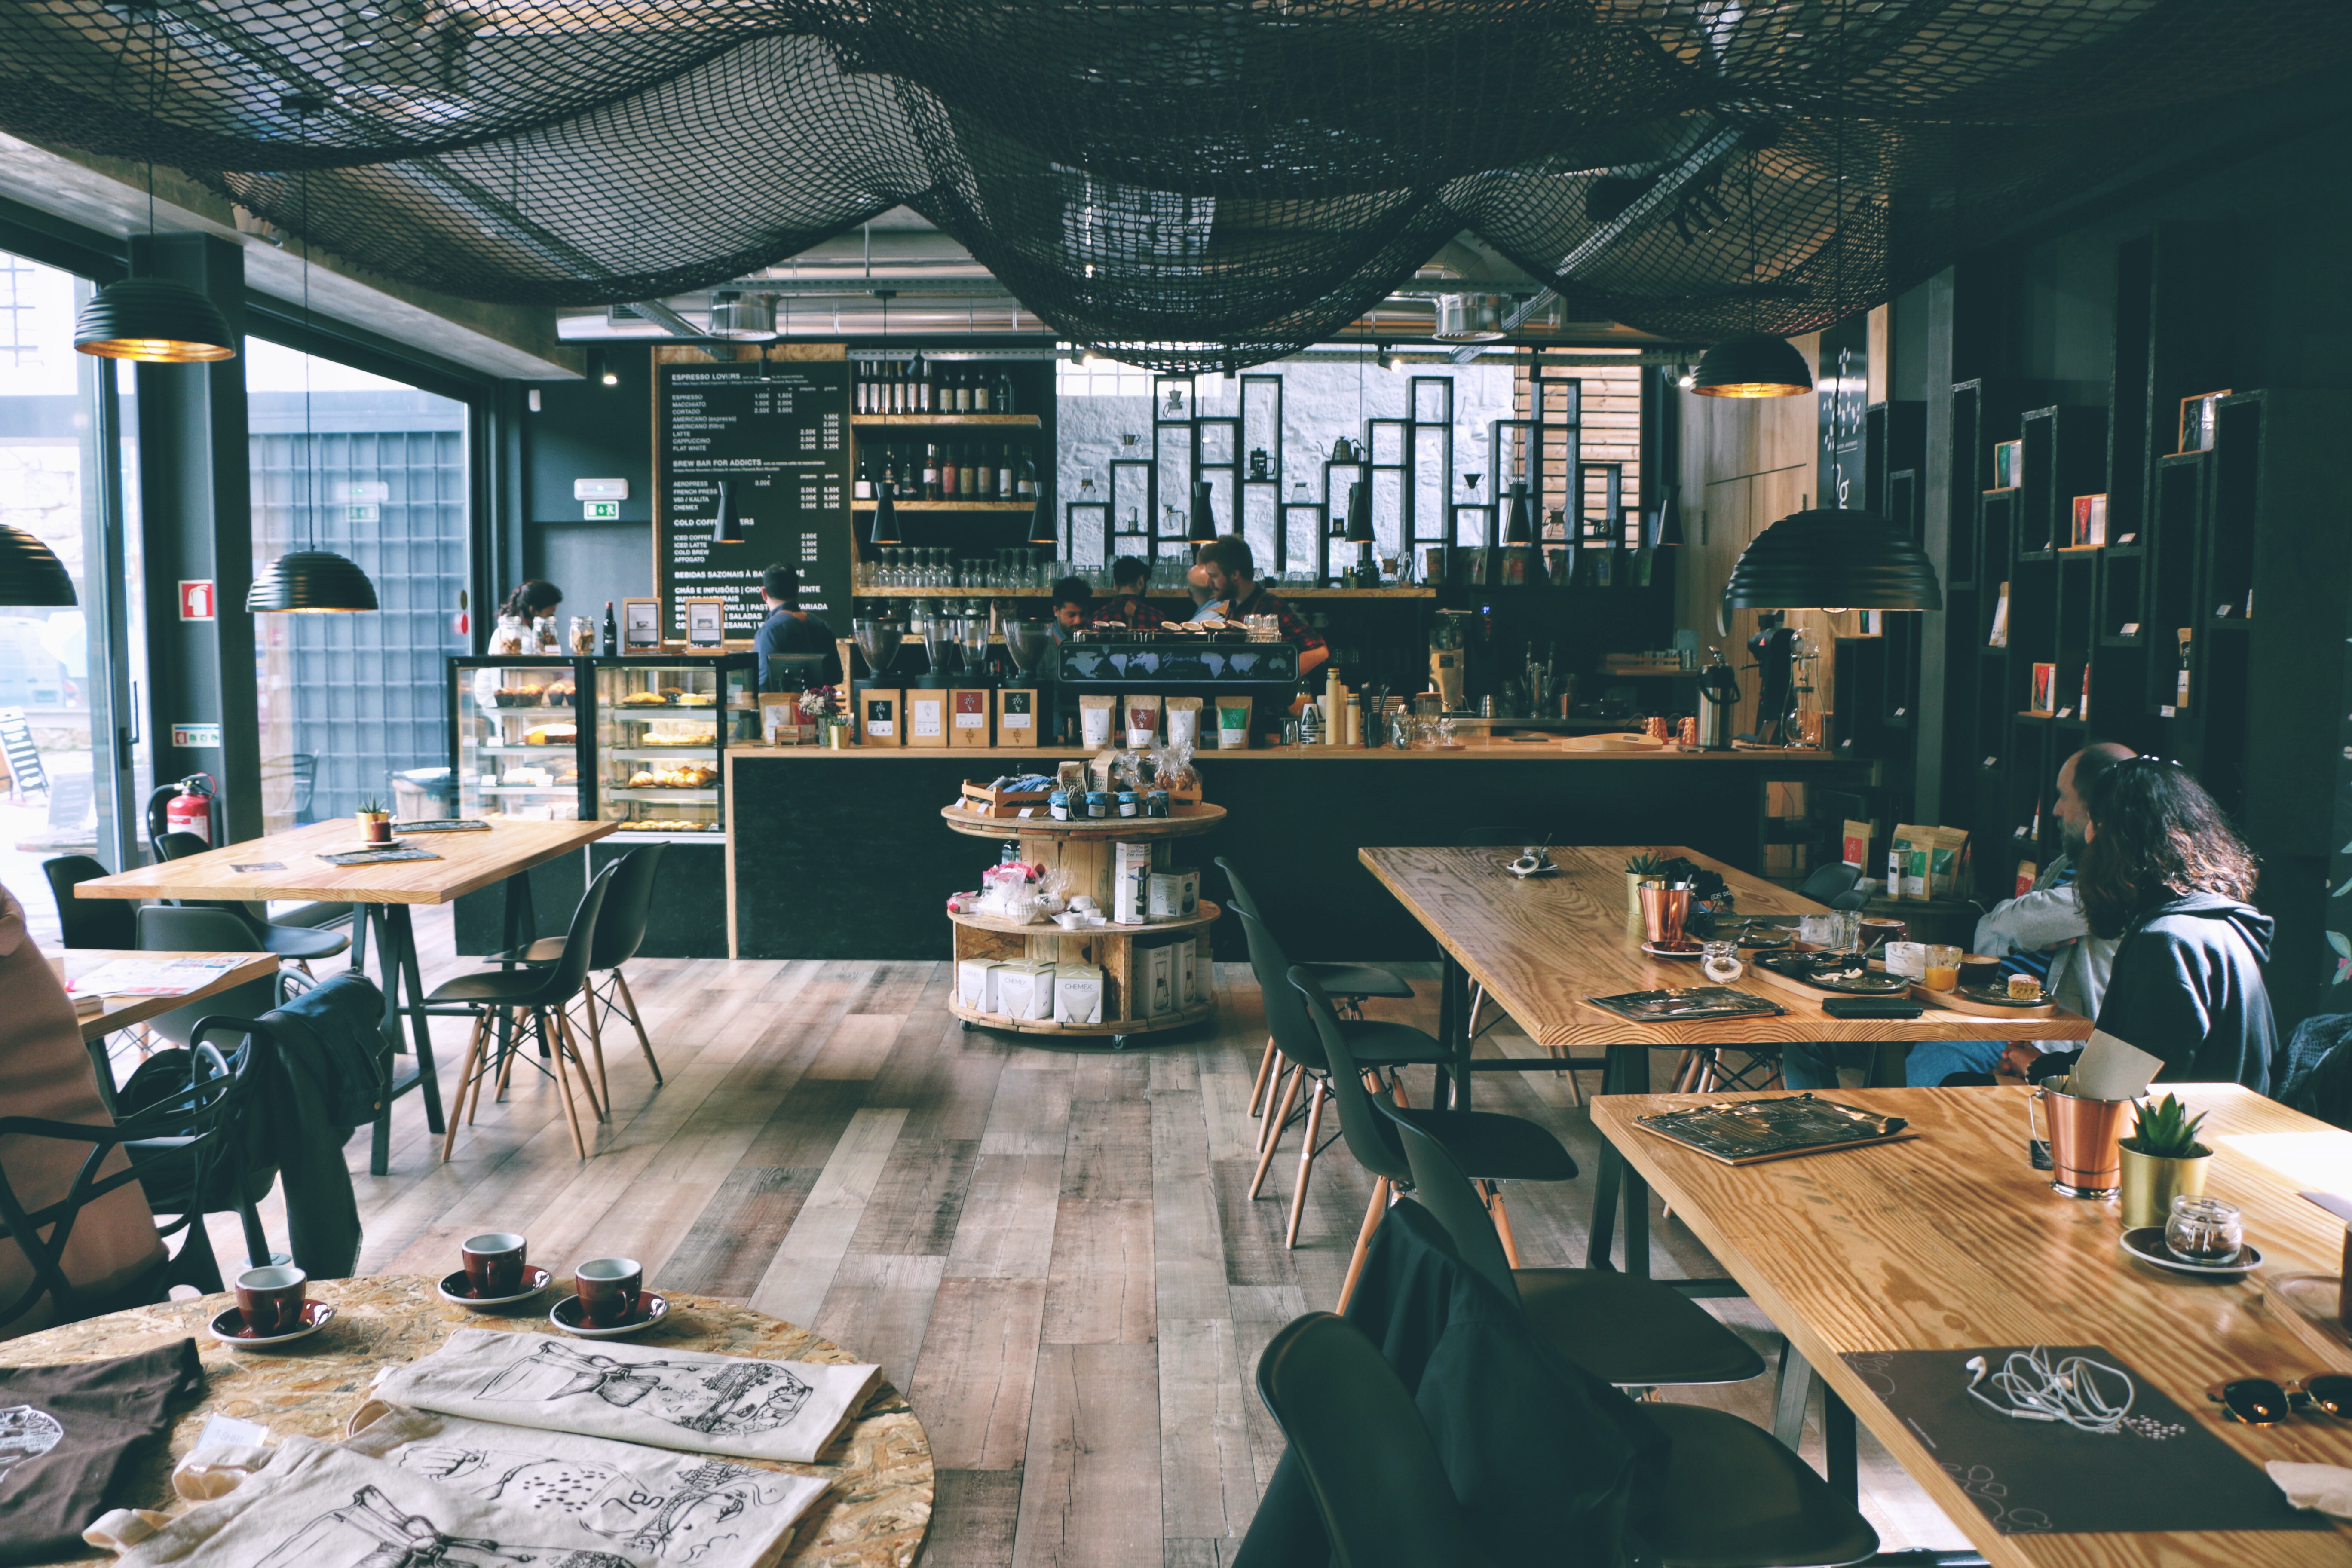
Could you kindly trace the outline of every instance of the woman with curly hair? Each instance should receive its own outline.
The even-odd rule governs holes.
[[[2164,1080],[2233,1081],[2267,1093],[2277,1047],[2275,1023],[2263,977],[2274,922],[2249,904],[2257,879],[2256,858],[2197,779],[2175,763],[2140,756],[2121,762],[2095,781],[2086,795],[2086,845],[2074,887],[2086,921],[2095,935],[2121,939],[2096,1021],[2097,1028],[2164,1060]]]

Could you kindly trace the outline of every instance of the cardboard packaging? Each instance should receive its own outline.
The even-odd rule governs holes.
[[[1078,698],[1082,744],[1088,748],[1101,748],[1110,744],[1114,714],[1118,703],[1117,696],[1082,692]]]
[[[1195,915],[1198,910],[1199,871],[1192,868],[1174,868],[1152,871],[1150,875],[1147,916],[1151,921],[1175,920]]]
[[[947,715],[950,692],[946,689],[916,688],[906,690],[904,707],[906,730],[905,745],[914,748],[944,748],[949,745]]]
[[[1121,842],[1113,844],[1109,914],[1114,924],[1146,924],[1149,918],[1150,882],[1152,868],[1153,846],[1149,843]]]
[[[1899,824],[1895,827],[1889,847],[1886,893],[1890,899],[1928,898],[1929,828],[1918,826]]]
[[[1218,728],[1217,750],[1249,750],[1254,698],[1247,696],[1221,696],[1215,699]]]
[[[1129,750],[1142,750],[1157,745],[1160,727],[1161,699],[1158,694],[1129,695],[1121,699],[1126,744]]]
[[[978,959],[964,959],[958,962],[958,1001],[963,1007],[993,1014],[1001,1011],[1000,997],[1001,977],[1004,965],[1002,962]]]
[[[1029,961],[1005,962],[998,979],[999,1012],[1012,1018],[1040,1020],[1053,1016],[1055,964]]]
[[[1164,701],[1166,731],[1170,743],[1191,745],[1197,751],[1202,748],[1203,700],[1198,697],[1170,696]]]
[[[1101,968],[1088,964],[1062,964],[1055,967],[1054,1020],[1063,1026],[1100,1024],[1103,1020],[1104,982]]]
[[[1204,953],[1200,939],[1182,941],[1174,950],[1179,969],[1175,989],[1181,1007],[1190,1008],[1206,1000],[1205,986]]]
[[[992,693],[988,688],[955,688],[948,692],[951,722],[950,743],[953,747],[986,748],[991,742],[990,711]]]
[[[1842,860],[1846,864],[1866,870],[1872,863],[1870,853],[1877,833],[1876,823],[1847,819],[1842,826]]]
[[[905,744],[902,721],[903,692],[897,689],[865,689],[856,697],[860,744],[880,747],[899,747]]]
[[[1179,1005],[1175,998],[1176,970],[1174,948],[1160,944],[1135,954],[1145,973],[1141,982],[1148,1015],[1163,1015],[1175,1011]]]
[[[997,689],[995,715],[997,743],[1001,745],[1027,745],[1039,743],[1042,738],[1038,728],[1037,689],[1008,687]]]

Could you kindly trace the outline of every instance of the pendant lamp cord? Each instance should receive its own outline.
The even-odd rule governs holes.
[[[311,174],[307,162],[301,174],[302,310],[303,331],[303,376],[306,500],[303,511],[305,542],[315,547],[316,502],[318,458],[312,411],[312,356],[310,352],[313,337],[310,293],[310,258],[311,242],[310,194]],[[307,143],[306,109],[297,109],[298,122],[304,130],[302,140]]]

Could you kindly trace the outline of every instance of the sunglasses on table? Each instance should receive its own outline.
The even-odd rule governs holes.
[[[2332,1373],[2309,1375],[2297,1382],[2284,1384],[2267,1378],[2242,1378],[2209,1388],[2209,1399],[2222,1405],[2229,1418],[2250,1426],[2265,1426],[2283,1423],[2294,1411],[2314,1412],[2341,1420],[2352,1420],[2352,1373]]]

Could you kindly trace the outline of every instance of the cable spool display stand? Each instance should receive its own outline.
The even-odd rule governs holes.
[[[1113,1049],[1124,1048],[1131,1038],[1206,1022],[1214,1013],[1213,985],[1205,960],[1196,968],[1197,1000],[1156,1013],[1149,1010],[1141,956],[1154,947],[1192,942],[1206,932],[1223,912],[1220,905],[1200,898],[1194,913],[1137,924],[1110,923],[1071,931],[1052,923],[1018,924],[999,917],[950,911],[957,971],[969,959],[1095,964],[1103,973],[1101,1023],[1064,1025],[1046,1018],[1017,1017],[966,1006],[958,989],[949,1005],[966,1030],[983,1028],[1029,1036],[1060,1037],[1076,1045],[1107,1039]],[[959,835],[994,841],[1016,839],[1022,859],[1071,873],[1075,892],[1090,894],[1104,910],[1113,908],[1114,843],[1151,843],[1154,869],[1171,869],[1173,844],[1213,830],[1226,816],[1222,805],[1177,801],[1169,816],[1067,820],[982,816],[958,805],[940,808],[941,819]]]

